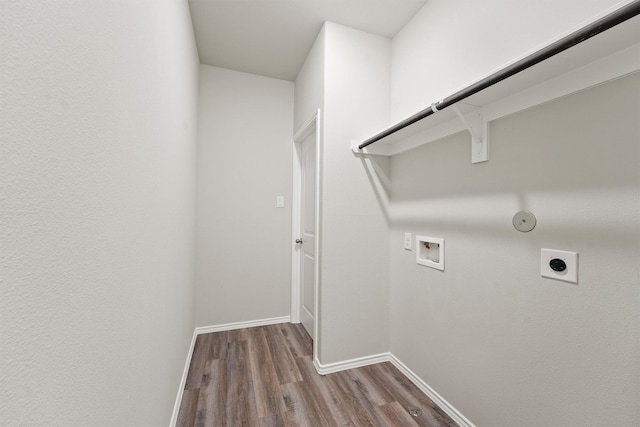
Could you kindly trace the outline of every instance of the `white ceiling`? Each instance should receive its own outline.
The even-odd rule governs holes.
[[[387,37],[392,38],[428,0],[189,0],[193,25],[201,63],[290,81],[294,81],[325,20]]]

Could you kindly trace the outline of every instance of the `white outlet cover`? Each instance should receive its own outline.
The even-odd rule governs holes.
[[[549,249],[541,248],[541,262],[540,266],[541,272],[541,276],[571,283],[578,283],[578,253],[576,252]],[[554,271],[550,266],[550,261],[556,258],[563,260],[567,267],[563,272]]]
[[[405,232],[404,235],[404,249],[407,250],[411,251],[412,249],[412,234],[408,232]]]

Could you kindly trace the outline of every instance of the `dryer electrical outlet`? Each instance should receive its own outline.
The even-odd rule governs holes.
[[[574,283],[578,283],[578,254],[574,252],[573,252],[541,248],[541,276],[567,282]]]

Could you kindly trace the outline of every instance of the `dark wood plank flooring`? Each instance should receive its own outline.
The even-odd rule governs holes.
[[[241,426],[271,427],[306,426],[312,427],[329,426],[417,426],[428,427],[457,425],[397,369],[388,362],[322,376],[317,374],[312,363],[312,340],[300,324],[280,324],[230,331],[199,335],[196,342],[178,415],[177,427],[208,426],[222,427]],[[409,407],[418,407],[424,412],[416,418],[408,413]]]

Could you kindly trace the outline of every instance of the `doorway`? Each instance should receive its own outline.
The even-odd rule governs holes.
[[[320,127],[319,123],[320,111],[318,110],[314,116],[295,133],[294,140],[294,158],[293,225],[293,244],[292,295],[291,304],[292,322],[300,322],[314,341],[314,359],[316,359],[318,327],[319,322],[318,315],[319,275],[320,253],[319,247],[320,165]]]

